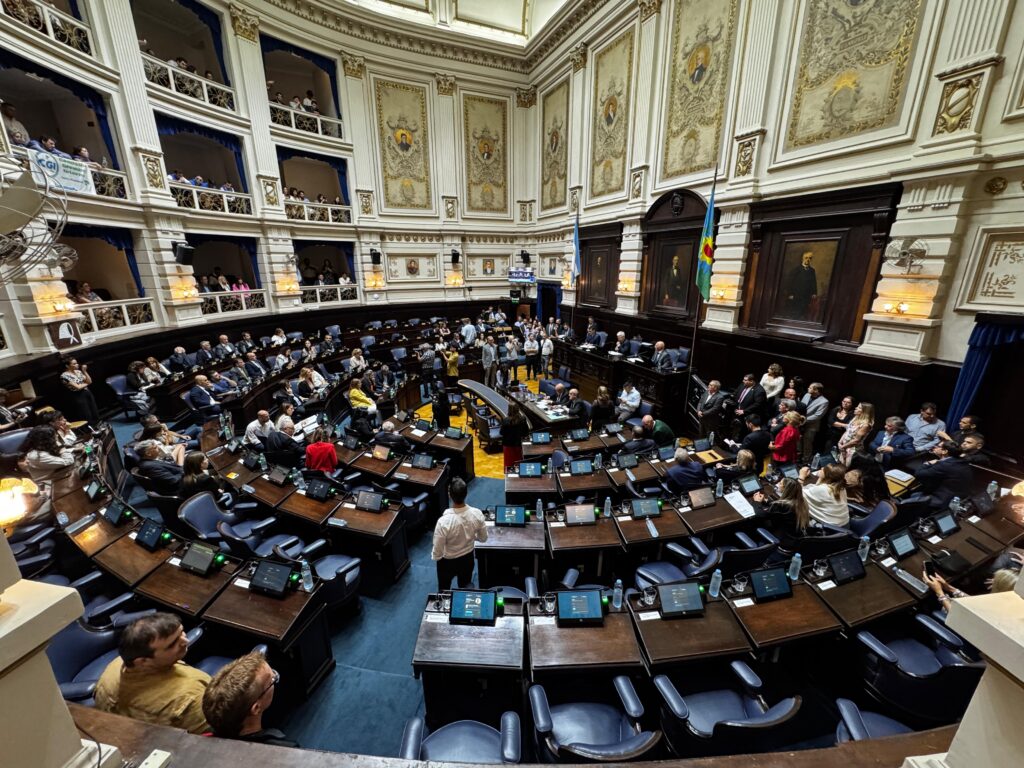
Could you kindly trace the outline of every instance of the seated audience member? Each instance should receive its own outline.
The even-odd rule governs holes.
[[[623,422],[632,417],[639,407],[641,402],[641,398],[640,394],[634,387],[631,381],[626,381],[617,399],[616,412],[616,417],[619,422]]]
[[[220,360],[234,356],[238,351],[235,345],[230,343],[228,335],[221,334],[218,338],[218,344],[214,347],[213,352],[215,357]]]
[[[273,368],[273,372],[281,371],[294,365],[290,348],[286,346],[279,349],[278,354],[274,357]]]
[[[612,352],[624,355],[628,353],[629,349],[629,342],[628,342],[624,331],[618,331],[616,334],[616,339],[611,349]]]
[[[62,446],[72,448],[79,442],[78,436],[70,426],[65,415],[60,411],[53,409],[39,414],[38,419],[38,424],[42,426],[50,426],[55,430],[58,441]]]
[[[196,354],[196,361],[199,366],[208,366],[214,361],[215,357],[210,343],[208,340],[200,341],[200,347]]]
[[[101,168],[100,164],[92,160],[88,148],[84,146],[77,146],[73,148],[71,156],[74,160],[87,164],[94,168]]]
[[[666,477],[669,487],[678,492],[688,491],[708,484],[708,479],[704,467],[698,462],[691,458],[688,450],[684,448],[677,448],[674,455],[675,463],[666,470]]]
[[[36,484],[67,478],[74,469],[76,462],[73,452],[61,442],[55,429],[51,426],[34,426],[29,432],[26,441],[26,463],[29,476]]]
[[[42,149],[56,156],[67,159],[71,159],[71,156],[67,153],[57,148],[56,141],[54,137],[47,135],[43,135],[37,140]]]
[[[735,463],[728,465],[720,465],[716,467],[715,472],[716,479],[721,479],[726,487],[733,481],[751,474],[759,474],[761,470],[754,453],[748,449],[741,449],[737,452]]]
[[[965,415],[960,418],[957,430],[948,435],[945,431],[939,431],[938,436],[943,440],[950,440],[956,443],[962,447],[963,440],[967,437],[978,433],[978,417],[971,415]]]
[[[141,372],[146,381],[150,385],[158,385],[171,375],[170,370],[161,363],[157,358],[151,356],[146,358],[145,365],[145,369]]]
[[[301,369],[299,373],[299,379],[297,387],[299,396],[305,399],[309,399],[320,396],[327,387],[327,383],[320,374],[311,367],[308,366]]]
[[[566,405],[568,402],[568,394],[564,385],[565,384],[557,383],[554,388],[554,393],[551,398],[551,403],[555,405]]]
[[[213,390],[216,395],[221,395],[235,392],[237,389],[237,382],[225,376],[218,371],[213,371],[209,377]]]
[[[631,435],[631,439],[622,444],[621,452],[626,453],[646,453],[655,450],[657,447],[654,440],[645,436],[642,425],[636,425],[632,427]]]
[[[237,386],[241,388],[250,386],[252,383],[252,378],[245,367],[245,361],[240,357],[235,357],[232,363],[232,367],[226,372],[229,377],[236,382]]]
[[[276,328],[270,339],[271,346],[282,346],[287,344],[288,340],[284,330],[280,328]]]
[[[275,423],[275,429],[280,430],[286,425],[290,424],[294,425],[294,419],[298,417],[294,404],[288,402],[280,403],[280,409],[278,417]]]
[[[174,349],[168,360],[168,367],[172,373],[182,373],[189,370],[192,366],[188,360],[186,351],[184,347],[178,346]]]
[[[655,418],[649,414],[642,418],[641,423],[645,437],[651,438],[657,446],[661,447],[674,444],[676,438],[671,428],[663,421]]]
[[[884,428],[876,434],[869,447],[870,451],[874,454],[885,469],[901,466],[904,461],[916,453],[913,438],[905,432],[905,423],[900,417],[892,416],[886,418]]]
[[[210,467],[209,458],[201,451],[191,451],[185,457],[183,467],[183,475],[181,485],[181,496],[187,498],[203,492],[209,492],[222,501],[227,493],[224,481]]]
[[[377,375],[377,381],[383,392],[388,392],[396,388],[398,384],[397,377],[387,364],[383,364]]]
[[[189,450],[199,449],[198,437],[202,434],[202,427],[198,425],[190,425],[180,432],[170,430],[165,423],[161,422],[155,414],[147,414],[140,419],[140,424],[143,428],[137,439],[142,440],[156,440],[166,446],[182,444]]]
[[[880,501],[885,500],[891,497],[881,464],[869,455],[859,453],[854,455],[850,465],[845,474],[845,478],[848,500],[872,508]]]
[[[276,429],[267,410],[260,410],[257,414],[257,418],[250,422],[246,427],[244,437],[245,443],[249,446],[261,450],[265,449],[267,437]]]
[[[330,474],[338,467],[338,461],[335,446],[330,440],[330,431],[322,427],[318,427],[314,432],[305,450],[305,467],[310,470],[315,470]]]
[[[761,428],[761,418],[754,413],[745,417],[745,425],[747,433],[739,445],[739,449],[745,449],[751,451],[754,455],[759,472],[770,450],[771,438],[768,432]]]
[[[251,378],[256,379],[263,379],[269,372],[268,367],[261,361],[257,357],[254,351],[246,352],[245,367]]]
[[[591,428],[593,432],[598,432],[604,429],[607,424],[615,420],[616,412],[614,403],[607,387],[603,385],[598,387],[596,399],[592,402],[591,413]]]
[[[363,354],[361,349],[358,348],[353,350],[349,362],[349,370],[354,375],[360,375],[368,368],[368,363]]]
[[[991,463],[989,456],[982,450],[985,443],[985,439],[983,435],[977,432],[973,432],[964,436],[960,445],[961,449],[961,458],[974,466],[988,467]]]
[[[273,393],[272,398],[279,407],[287,403],[293,405],[296,411],[297,417],[302,418],[305,414],[304,399],[293,391],[288,381],[281,381],[277,390]]]
[[[373,399],[366,393],[362,390],[361,379],[357,378],[353,378],[350,382],[350,388],[348,394],[348,399],[351,407],[355,409],[365,408],[368,414],[372,416],[377,413],[377,406]]]
[[[940,441],[930,450],[934,458],[926,462],[914,475],[920,486],[920,492],[933,510],[939,510],[947,508],[954,497],[967,498],[970,494],[972,476],[971,465],[961,457],[961,450],[953,441]]]
[[[808,535],[810,524],[810,512],[804,496],[804,489],[800,480],[784,477],[775,485],[779,497],[766,506],[761,513],[767,517],[766,523],[773,533],[781,539],[781,549],[792,552],[796,541]],[[753,496],[754,501],[762,504],[767,500],[762,492],[758,491]]]
[[[251,333],[246,331],[242,333],[241,338],[237,344],[235,345],[238,353],[244,355],[251,351],[255,350],[257,346],[256,342],[252,339]]]
[[[588,324],[583,343],[594,346],[598,344],[600,340],[599,332],[597,326]]]
[[[297,743],[288,739],[285,734],[276,729],[263,727],[262,717],[273,701],[275,690],[280,678],[279,674],[271,668],[262,653],[252,652],[230,663],[218,672],[209,683],[202,699],[202,708],[215,736],[281,747],[299,747]]]
[[[29,414],[27,410],[23,409],[13,410],[9,409],[6,404],[9,393],[6,389],[0,387],[0,433],[16,428],[20,428],[25,419],[27,419]]]
[[[97,709],[154,724],[183,729],[195,734],[201,734],[211,730],[202,711],[202,698],[211,679],[206,673],[183,662],[188,646],[188,642],[180,620],[173,614],[157,612],[138,619],[122,631],[119,643],[119,654],[104,670],[96,686],[95,705]]]
[[[71,299],[77,303],[94,303],[104,301],[99,295],[93,291],[89,283],[83,281],[80,285]]]
[[[586,407],[583,401],[579,397],[579,392],[577,388],[568,389],[566,405],[568,415],[572,418],[580,419],[581,424],[586,424]]]
[[[789,411],[783,415],[784,425],[768,446],[772,453],[772,462],[778,465],[792,464],[796,462],[797,458],[800,439],[799,427],[803,424],[803,417],[795,411]]]
[[[325,331],[319,345],[319,355],[322,357],[330,356],[335,354],[335,345],[333,336]]]
[[[284,424],[281,429],[272,432],[267,436],[266,451],[269,462],[290,468],[294,468],[304,461],[304,451],[301,445],[295,439],[295,424]]]
[[[803,494],[809,509],[810,516],[823,523],[844,527],[849,525],[849,512],[845,481],[846,468],[840,464],[831,464],[813,474],[808,466],[800,469],[800,477],[804,485]]]
[[[671,371],[674,365],[670,354],[667,352],[665,343],[659,340],[655,343],[654,350],[651,359],[651,364],[655,371],[662,373],[667,373]]]
[[[395,454],[407,454],[412,452],[412,446],[408,439],[402,435],[397,433],[395,425],[392,421],[388,420],[383,423],[379,432],[377,432],[372,441],[376,444],[389,446]]]
[[[937,404],[929,402],[921,404],[920,413],[909,415],[905,421],[907,434],[913,439],[914,447],[917,452],[929,451],[937,445],[942,439],[939,433],[945,431],[945,423],[937,417]]]
[[[948,613],[952,599],[968,597],[968,594],[950,585],[942,575],[937,573],[932,577],[925,570],[920,577],[929,586],[936,597],[943,613]],[[1015,591],[1020,575],[1020,568],[1002,568],[995,571],[991,578],[985,582],[989,593],[1010,592]]]
[[[300,361],[304,364],[312,363],[317,358],[317,351],[312,342],[312,340],[308,338],[304,340],[303,345],[300,351]]]
[[[183,468],[172,458],[168,458],[159,442],[155,440],[149,440],[139,443],[135,448],[140,460],[138,468],[138,473],[147,479],[155,492],[168,496],[174,496],[180,494],[183,475]]]

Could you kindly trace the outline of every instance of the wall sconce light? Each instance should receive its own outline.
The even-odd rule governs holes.
[[[277,283],[279,291],[283,293],[300,293],[300,287],[296,276],[286,275],[279,278]]]
[[[384,288],[384,277],[382,273],[378,271],[369,273],[366,277],[366,284],[368,288],[375,289]]]
[[[25,516],[27,512],[26,494],[37,494],[40,490],[31,480],[16,478],[4,478],[0,483],[0,530],[13,529]]]
[[[629,293],[633,292],[634,288],[634,282],[630,279],[623,279],[618,282],[617,291],[620,293]]]
[[[464,284],[464,277],[460,270],[449,274],[447,278],[447,284],[451,287],[462,287]]]
[[[883,305],[883,308],[886,313],[897,314],[906,314],[910,308],[908,303],[904,302],[900,302],[895,304],[888,302]]]
[[[720,300],[724,300],[726,296],[726,291],[721,288],[711,290],[711,295],[713,299]]]
[[[65,296],[61,295],[57,295],[49,300],[54,314],[59,314],[72,312],[75,308],[75,304]]]

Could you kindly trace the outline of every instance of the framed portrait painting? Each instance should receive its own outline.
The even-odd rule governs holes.
[[[790,241],[785,244],[782,261],[781,278],[775,300],[773,315],[778,319],[822,325],[838,251],[839,239],[830,240]]]

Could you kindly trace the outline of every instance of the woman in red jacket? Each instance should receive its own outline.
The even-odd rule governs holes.
[[[795,411],[789,411],[783,415],[784,426],[776,435],[774,441],[768,446],[772,452],[772,461],[777,465],[796,463],[800,434],[799,427],[804,423],[804,417]]]
[[[337,468],[338,461],[334,444],[329,439],[329,433],[321,427],[315,430],[310,443],[307,447],[305,453],[305,468],[312,470],[317,470],[329,474]]]

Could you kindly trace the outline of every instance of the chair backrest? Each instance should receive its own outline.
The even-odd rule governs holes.
[[[396,328],[398,323],[396,319],[388,319],[383,322],[383,326],[387,328]]]
[[[382,328],[382,321],[378,320],[372,320],[367,322],[365,327],[371,329],[378,329]]]
[[[185,354],[187,364],[192,367],[197,365],[197,353],[193,352]]]
[[[607,341],[608,333],[604,331],[600,331],[596,334],[597,338],[597,346],[602,347],[605,345]]]
[[[570,374],[568,366],[564,365],[560,365],[558,369],[558,379],[564,382],[569,381]]]
[[[270,345],[271,341],[271,336],[261,336],[259,340],[262,347],[266,347]]]
[[[569,454],[559,449],[555,449],[551,455],[553,467],[559,469],[565,465],[570,459]]]
[[[638,410],[635,415],[640,418],[647,415],[651,414],[653,410],[653,404],[642,399]]]
[[[291,392],[295,395],[299,395],[298,386],[300,382],[296,379],[289,381],[289,385]]]
[[[344,372],[347,375],[350,371],[350,360],[351,359],[347,358],[340,361]]]
[[[301,349],[295,350],[291,352],[291,359],[294,361],[299,361],[302,355],[302,351]]]
[[[117,648],[118,640],[117,632],[113,629],[94,630],[76,620],[55,635],[47,645],[46,653],[58,683],[72,682],[76,676],[87,666],[105,654]]]
[[[302,340],[304,335],[302,331],[296,331],[294,332],[289,332],[285,334],[286,338],[292,342],[297,342]]]
[[[402,347],[398,347],[391,350],[392,357],[396,362],[406,358],[408,354],[406,348]]]
[[[778,546],[774,544],[766,544],[752,549],[739,548],[723,550],[718,566],[722,572],[723,578],[728,579],[739,573],[755,569],[762,565]]]
[[[856,546],[856,538],[852,533],[845,531],[840,531],[822,536],[806,536],[787,544],[787,550],[792,546],[792,552],[800,552],[803,560],[809,564],[816,560]]]
[[[189,498],[179,506],[177,515],[179,519],[193,529],[202,538],[206,538],[216,533],[218,524],[226,519],[226,515],[220,510],[213,495],[209,492],[204,492]]]
[[[851,517],[849,525],[850,531],[859,538],[865,535],[869,536],[876,530],[896,517],[897,511],[895,503],[890,500],[881,500],[872,510],[867,517],[860,519],[855,519]]]
[[[679,347],[675,361],[678,365],[688,365],[689,361],[690,353],[690,348]]]
[[[372,346],[376,343],[376,338],[372,335],[368,335],[360,337],[360,344],[364,349],[368,348]]]
[[[0,453],[8,454],[19,453],[30,431],[28,428],[10,430],[0,434]]]
[[[198,408],[195,405],[192,400],[190,391],[186,391],[179,394],[179,396],[186,405],[191,412],[196,413],[198,412]]]
[[[248,558],[252,557],[256,554],[254,548],[257,544],[259,540],[255,535],[247,538],[242,536],[234,529],[232,525],[225,521],[222,521],[216,524],[216,529],[233,554],[241,557]]]
[[[340,325],[330,325],[325,328],[326,332],[330,334],[334,339],[336,339],[341,336]]]
[[[118,397],[122,397],[128,393],[129,389],[126,380],[126,375],[122,374],[118,374],[106,378],[105,381],[108,386],[110,386]]]
[[[408,325],[412,327],[420,325],[421,319],[417,317],[418,318],[410,318],[408,321]]]
[[[584,410],[585,414],[585,419],[588,423],[591,417],[592,407],[591,401],[581,400]]]
[[[630,340],[628,343],[628,350],[629,356],[636,356],[639,352],[641,343],[637,340]]]

